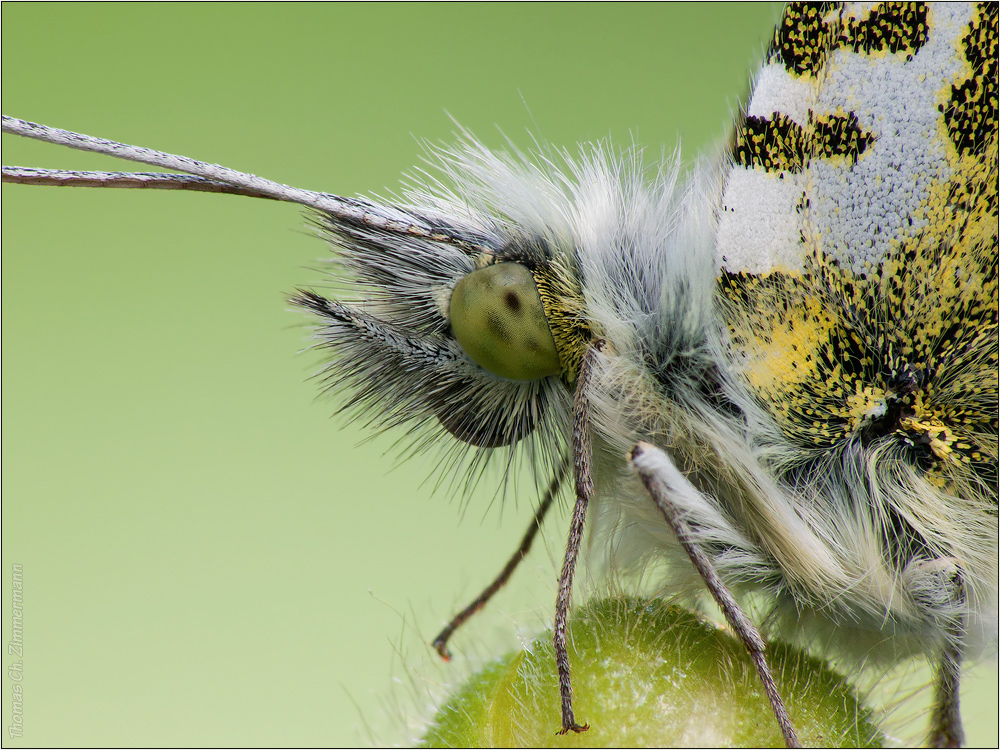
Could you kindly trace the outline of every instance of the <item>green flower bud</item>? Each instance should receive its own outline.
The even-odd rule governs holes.
[[[526,650],[496,660],[468,681],[441,709],[422,741],[423,747],[526,747],[783,746],[783,740],[760,682],[743,646],[727,631],[689,611],[655,601],[620,598],[596,601],[580,609],[570,621],[569,646],[577,721],[591,726],[585,733],[560,735],[559,692],[550,633],[539,637]],[[806,746],[849,747],[879,747],[884,738],[848,682],[823,663],[789,646],[778,644],[769,647],[770,664],[802,743]]]

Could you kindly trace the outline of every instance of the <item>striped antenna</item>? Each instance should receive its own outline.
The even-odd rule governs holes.
[[[380,205],[362,198],[348,198],[289,186],[219,165],[200,161],[191,158],[86,135],[81,133],[51,127],[3,115],[2,132],[76,149],[103,154],[153,166],[175,170],[179,173],[68,171],[2,166],[3,183],[58,186],[165,189],[225,193],[296,203],[320,211],[345,224],[364,226],[374,230],[438,241],[468,244],[468,240],[440,225],[396,207]]]

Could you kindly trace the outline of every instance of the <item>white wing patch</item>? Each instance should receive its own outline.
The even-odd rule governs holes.
[[[931,198],[931,191],[954,176],[954,168],[947,158],[947,143],[938,131],[940,107],[951,95],[950,87],[968,67],[958,43],[971,18],[972,6],[960,3],[945,3],[928,7],[927,40],[915,55],[882,52],[866,55],[843,49],[834,50],[825,67],[816,111],[826,113],[853,112],[862,129],[874,134],[875,141],[854,165],[818,160],[811,162],[807,227],[809,239],[843,267],[861,275],[898,251],[901,242],[918,234],[929,224],[925,206]],[[847,17],[842,23],[850,24],[853,18]]]
[[[889,257],[904,237],[912,237],[928,225],[927,211],[923,209],[933,188],[954,175],[940,127],[941,106],[951,95],[951,84],[969,72],[960,41],[973,12],[967,4],[941,4],[916,17],[874,18],[879,8],[853,12],[838,7],[821,17],[815,9],[803,9],[802,16],[785,15],[801,27],[806,15],[817,30],[812,39],[795,40],[800,46],[819,45],[814,65],[795,68],[777,45],[758,79],[747,111],[743,133],[778,142],[760,144],[771,163],[759,158],[735,166],[727,180],[719,222],[717,266],[728,271],[764,274],[774,270],[799,272],[811,245],[859,275]],[[829,132],[815,127],[825,117],[857,133],[863,147],[855,154],[830,142]],[[784,116],[798,128],[789,134],[775,126],[766,134],[754,133],[751,126],[777,116]],[[894,23],[897,28],[875,38],[865,26]]]

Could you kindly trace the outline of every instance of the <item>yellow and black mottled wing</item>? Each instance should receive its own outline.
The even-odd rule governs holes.
[[[941,487],[954,481],[996,498],[998,358],[997,316],[997,4],[879,4],[862,9],[833,4],[788,5],[735,137],[719,216],[717,272],[737,370],[752,394],[807,463],[848,444],[887,447]]]

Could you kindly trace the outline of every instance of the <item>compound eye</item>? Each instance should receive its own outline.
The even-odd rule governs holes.
[[[529,269],[517,263],[499,263],[472,272],[458,282],[451,295],[449,314],[452,331],[459,344],[472,360],[495,376],[517,381],[529,381],[560,373],[561,368],[557,349],[547,321],[535,282]]]

